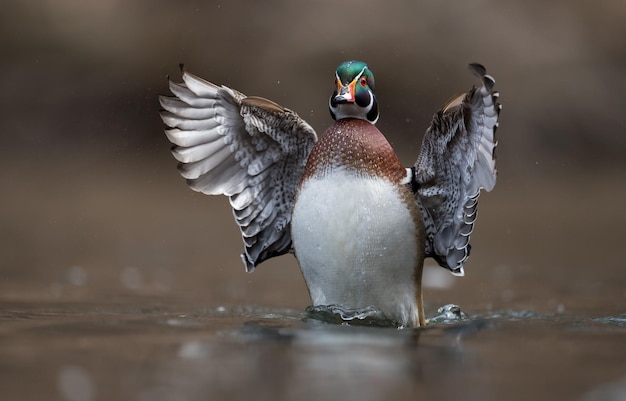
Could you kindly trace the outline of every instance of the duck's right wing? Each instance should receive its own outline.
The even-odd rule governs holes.
[[[161,118],[168,127],[165,134],[173,144],[172,153],[179,162],[178,170],[193,190],[213,195],[220,194],[228,196],[244,241],[244,252],[242,258],[248,271],[252,271],[260,263],[269,258],[291,251],[291,214],[296,192],[309,154],[317,138],[313,128],[292,111],[266,99],[246,96],[225,86],[218,86],[193,75],[183,71],[183,84],[170,81],[169,86],[174,97],[159,96],[162,108]]]

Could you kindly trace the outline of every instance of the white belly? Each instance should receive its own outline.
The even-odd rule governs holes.
[[[405,324],[413,324],[417,318],[416,291],[416,267],[421,266],[422,250],[418,249],[415,224],[407,206],[394,186],[384,179],[357,176],[348,172],[336,172],[321,179],[312,178],[305,182],[294,206],[292,221],[292,236],[295,253],[298,260],[314,305],[340,305],[351,308],[376,307],[389,318]]]

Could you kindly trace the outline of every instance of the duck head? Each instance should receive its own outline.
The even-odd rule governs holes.
[[[335,79],[335,89],[329,100],[329,108],[331,115],[334,120],[349,118],[363,119],[373,124],[377,122],[379,115],[377,102],[374,93],[374,75],[364,62],[358,61],[345,61],[337,67]]]

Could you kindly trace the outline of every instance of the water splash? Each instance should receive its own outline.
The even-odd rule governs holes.
[[[339,305],[319,305],[315,306],[310,306],[306,308],[306,314],[308,318],[319,320],[327,323],[388,327],[404,327],[396,321],[388,319],[381,311],[374,307],[370,306],[363,308],[350,308]]]
[[[306,310],[307,317],[328,323],[337,324],[362,325],[370,326],[403,328],[404,326],[397,322],[388,318],[379,310],[372,306],[361,308],[349,308],[339,305],[318,305],[316,306],[309,306]],[[428,319],[430,324],[452,324],[470,320],[469,316],[457,305],[449,304],[439,308],[436,315]]]
[[[437,310],[437,314],[429,319],[429,323],[447,324],[451,324],[469,320],[469,316],[464,312],[461,309],[458,305],[452,304],[448,304],[441,307]]]
[[[626,327],[626,314],[622,314],[624,315],[610,316],[609,316],[594,318],[592,320],[599,323],[617,326],[618,327]]]

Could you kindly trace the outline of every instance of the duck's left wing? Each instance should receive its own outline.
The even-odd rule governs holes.
[[[176,97],[160,96],[160,102],[164,110],[161,114],[162,120],[170,129],[166,130],[167,137],[173,144],[172,153],[179,162],[179,171],[193,190],[213,195],[221,194],[228,196],[244,242],[244,252],[242,258],[248,271],[252,271],[255,267],[266,259],[291,251],[291,214],[296,192],[309,154],[317,137],[313,128],[292,111],[266,99],[246,96],[225,86],[218,86],[184,71],[182,83],[169,82],[170,90]]]
[[[501,106],[498,102],[499,93],[493,90],[495,82],[482,65],[470,63],[470,68],[482,81],[482,85],[452,99],[434,116],[431,125],[426,132],[419,156],[413,168],[413,186],[424,220],[426,235],[426,255],[434,258],[441,266],[451,270],[453,274],[464,275],[463,265],[470,252],[469,242],[477,212],[477,203],[481,188],[489,192],[494,187],[496,180],[495,135]]]

